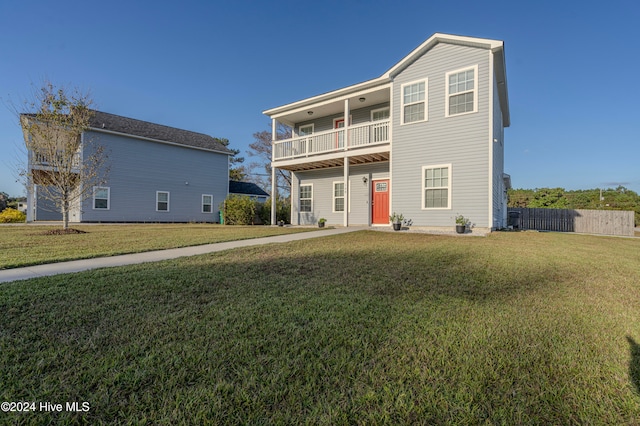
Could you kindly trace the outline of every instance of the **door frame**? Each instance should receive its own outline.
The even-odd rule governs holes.
[[[375,185],[377,182],[386,181],[387,183],[387,198],[388,202],[387,209],[388,214],[390,210],[391,200],[391,179],[388,177],[382,178],[371,179],[371,190],[370,203],[371,225],[389,225],[388,216],[386,221],[378,223],[374,222],[374,198],[376,193],[375,189]]]

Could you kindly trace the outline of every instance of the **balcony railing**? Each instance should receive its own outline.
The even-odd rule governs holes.
[[[36,152],[32,154],[32,167],[39,167],[56,168],[62,166],[63,168],[69,159],[64,152],[60,151],[54,154],[50,155],[44,153]],[[75,153],[71,159],[71,169],[76,169],[80,167],[80,153]]]
[[[389,132],[390,120],[384,120],[348,127],[348,142],[345,147],[345,129],[335,129],[295,138],[274,142],[273,160],[277,160],[290,159],[359,148],[389,142]]]

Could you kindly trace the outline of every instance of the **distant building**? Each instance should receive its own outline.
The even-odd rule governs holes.
[[[264,203],[270,195],[266,192],[255,183],[230,180],[229,183],[229,195],[243,195],[248,196],[252,199],[256,201]]]
[[[83,136],[102,146],[108,156],[109,173],[105,185],[93,187],[93,195],[80,204],[73,206],[69,216],[71,222],[219,222],[218,205],[228,196],[228,159],[232,153],[216,139],[207,135],[97,111],[90,121],[90,127]],[[61,220],[62,214],[53,209],[50,202],[38,196],[38,181],[28,191],[27,221]],[[37,158],[29,152],[29,170],[51,170],[46,158]],[[77,158],[82,159],[88,147],[83,146]]]

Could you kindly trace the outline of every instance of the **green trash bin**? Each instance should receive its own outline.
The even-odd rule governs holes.
[[[223,213],[222,211],[219,211],[219,222],[220,224],[224,224],[224,220]]]

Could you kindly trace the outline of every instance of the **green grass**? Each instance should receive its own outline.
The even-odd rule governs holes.
[[[255,247],[152,264],[106,269],[0,285],[0,401],[88,401],[89,413],[0,413],[0,422],[23,424],[71,423],[104,424],[508,424],[640,424],[640,240],[546,233],[497,233],[484,238],[461,238],[416,234],[361,232],[266,247]]]
[[[207,224],[145,224],[141,225],[74,225],[73,228],[88,232],[84,234],[50,235],[42,235],[47,231],[61,227],[29,226],[10,226],[0,227],[0,269],[12,268],[47,263],[148,251],[246,239],[315,230],[311,228],[298,228],[259,226],[226,226]]]

